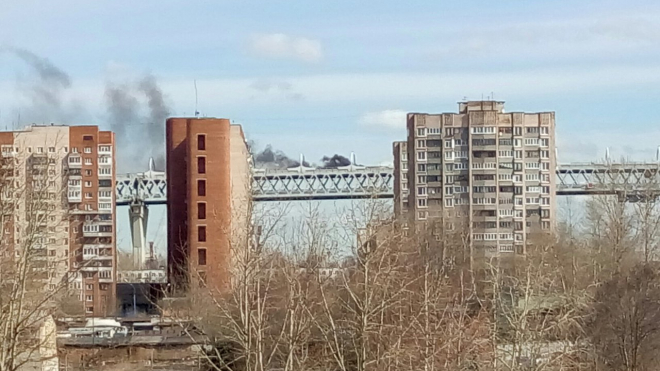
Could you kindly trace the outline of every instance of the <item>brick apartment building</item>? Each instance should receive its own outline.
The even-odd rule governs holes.
[[[168,202],[168,276],[175,289],[185,289],[189,283],[203,281],[207,286],[222,290],[230,285],[230,267],[232,246],[238,246],[246,236],[250,195],[250,156],[241,126],[231,125],[229,119],[205,118],[169,118],[166,124],[166,135]]]
[[[492,254],[523,253],[525,244],[531,232],[551,230],[555,219],[555,117],[554,112],[529,113],[504,111],[504,102],[490,101],[459,102],[459,112],[437,114],[409,113],[407,119],[408,138],[406,142],[394,144],[395,182],[395,212],[417,227],[441,222],[440,230],[449,231],[466,227],[476,251]],[[402,148],[407,145],[406,154]]]
[[[12,181],[3,183],[3,251],[19,258],[22,251],[36,251],[36,264],[45,273],[40,281],[51,290],[57,289],[62,282],[68,282],[69,289],[79,294],[80,303],[67,303],[80,306],[86,315],[99,317],[115,315],[116,271],[114,190],[115,178],[115,145],[113,132],[99,130],[98,126],[32,126],[20,131],[0,132],[3,178]],[[14,208],[10,213],[6,206]]]

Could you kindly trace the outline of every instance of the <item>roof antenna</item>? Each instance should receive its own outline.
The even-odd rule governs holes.
[[[658,148],[656,152],[656,161],[660,163],[660,146],[658,146]]]
[[[350,157],[350,161],[352,165],[357,165],[356,162],[356,157],[354,152],[351,152]]]
[[[195,98],[195,117],[197,118],[199,117],[198,104],[198,92],[197,87],[196,80],[194,80]]]

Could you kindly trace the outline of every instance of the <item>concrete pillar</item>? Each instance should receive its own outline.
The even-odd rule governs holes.
[[[143,201],[133,201],[130,206],[129,211],[133,249],[133,261],[134,265],[133,269],[142,269],[144,264],[144,256],[146,252],[146,238],[148,218],[148,211],[147,207]]]

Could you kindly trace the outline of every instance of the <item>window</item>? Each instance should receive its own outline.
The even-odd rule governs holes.
[[[495,127],[471,127],[472,134],[494,134],[495,132]]]
[[[521,139],[514,139],[514,147],[521,147],[522,143]]]
[[[197,204],[198,212],[198,219],[202,220],[206,219],[206,203],[202,202],[198,202]]]
[[[426,211],[419,211],[418,214],[418,219],[423,220],[427,219],[426,218]]]
[[[501,181],[511,180],[512,179],[512,175],[510,174],[498,174],[498,179]]]
[[[38,147],[37,150],[38,153],[44,153],[44,148],[42,147]]]
[[[439,128],[427,128],[427,134],[441,134],[441,129]]]
[[[417,131],[417,136],[426,136],[426,128],[418,128]]]
[[[526,127],[526,133],[531,134],[538,134],[539,130],[539,128],[537,127]]]
[[[418,164],[418,172],[426,172],[427,170],[427,168],[426,164]]]
[[[545,138],[538,140],[538,144],[542,147],[548,147],[549,145],[549,139]]]
[[[427,199],[425,198],[421,198],[423,199],[418,199],[418,206],[421,207],[427,207]]]
[[[111,146],[107,145],[103,145],[99,146],[99,152],[111,152]]]
[[[85,171],[85,176],[92,176],[92,170],[88,169],[86,170]]]
[[[456,163],[452,164],[454,165],[453,170],[468,170],[468,163],[466,162],[458,162],[460,163]],[[451,166],[451,164],[448,164],[448,166]]]
[[[206,250],[205,248],[199,248],[197,249],[198,257],[198,265],[206,265],[207,261]]]
[[[206,226],[198,226],[198,241],[201,242],[206,242]]]
[[[87,284],[85,287],[86,290],[93,290],[93,285],[91,284]]]
[[[509,217],[513,216],[513,210],[511,209],[498,209],[499,216],[502,217]]]
[[[417,159],[420,160],[426,160],[426,152],[417,152]]]
[[[445,140],[445,147],[449,148],[453,148],[453,140],[449,139],[450,140]]]
[[[92,153],[92,148],[90,147],[84,147],[84,153]]]
[[[417,181],[418,179],[418,183],[422,184],[426,183],[426,176],[422,175],[419,175]]]
[[[522,136],[522,127],[514,127],[514,135],[520,136],[521,134]]]
[[[92,313],[94,312],[94,308],[92,307],[86,307],[86,313]]]
[[[417,147],[420,148],[425,148],[426,146],[426,140],[417,140]]]
[[[206,196],[206,180],[201,179],[197,181],[197,190],[198,196]]]
[[[49,147],[48,150],[49,153],[54,153],[55,151],[55,147]]]
[[[549,151],[547,150],[541,150],[540,153],[540,157],[546,159],[550,158],[549,157]]]
[[[85,192],[84,196],[85,196],[86,199],[91,199],[92,197],[92,193],[90,192]]]
[[[90,181],[85,181],[85,182],[84,186],[87,187],[92,187],[92,182]],[[78,185],[80,181],[78,179],[77,183],[78,181]]]
[[[206,149],[205,143],[206,135],[200,134],[198,135],[197,136],[197,144],[198,150],[202,151]]]
[[[453,207],[454,205],[453,201],[455,200],[451,198],[445,198],[445,207]]]
[[[110,198],[112,197],[111,192],[112,191],[100,191],[98,192],[99,198]]]
[[[499,157],[513,157],[513,151],[508,150],[504,151],[503,152],[502,150],[498,152]]]
[[[539,169],[540,167],[540,163],[538,162],[526,162],[525,165],[525,169]]]
[[[539,179],[539,174],[525,174],[525,180],[530,181],[538,181]]]
[[[201,174],[205,174],[206,172],[206,158],[204,157],[198,157],[197,160],[198,173]]]
[[[541,187],[537,186],[527,186],[526,189],[527,192],[531,192],[538,193],[541,191]]]
[[[427,188],[425,187],[418,187],[418,195],[426,195],[427,193]]]
[[[525,138],[524,142],[526,146],[527,145],[538,145],[539,143],[539,139],[537,138]]]
[[[454,152],[452,151],[445,151],[445,160],[453,160],[454,156]]]

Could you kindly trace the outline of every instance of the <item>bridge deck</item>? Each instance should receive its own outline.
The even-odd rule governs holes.
[[[271,170],[257,169],[253,170],[252,193],[255,201],[314,200],[369,198],[393,198],[393,169],[389,167],[365,167],[352,165],[344,168],[332,169],[314,169],[300,168],[285,170]],[[660,192],[660,167],[658,163],[573,163],[560,165],[556,170],[557,188],[557,195],[583,195],[654,192]],[[135,200],[140,200],[148,204],[165,204],[167,197],[167,186],[165,172],[150,171],[142,173],[118,175],[116,187],[116,205],[126,205]]]

